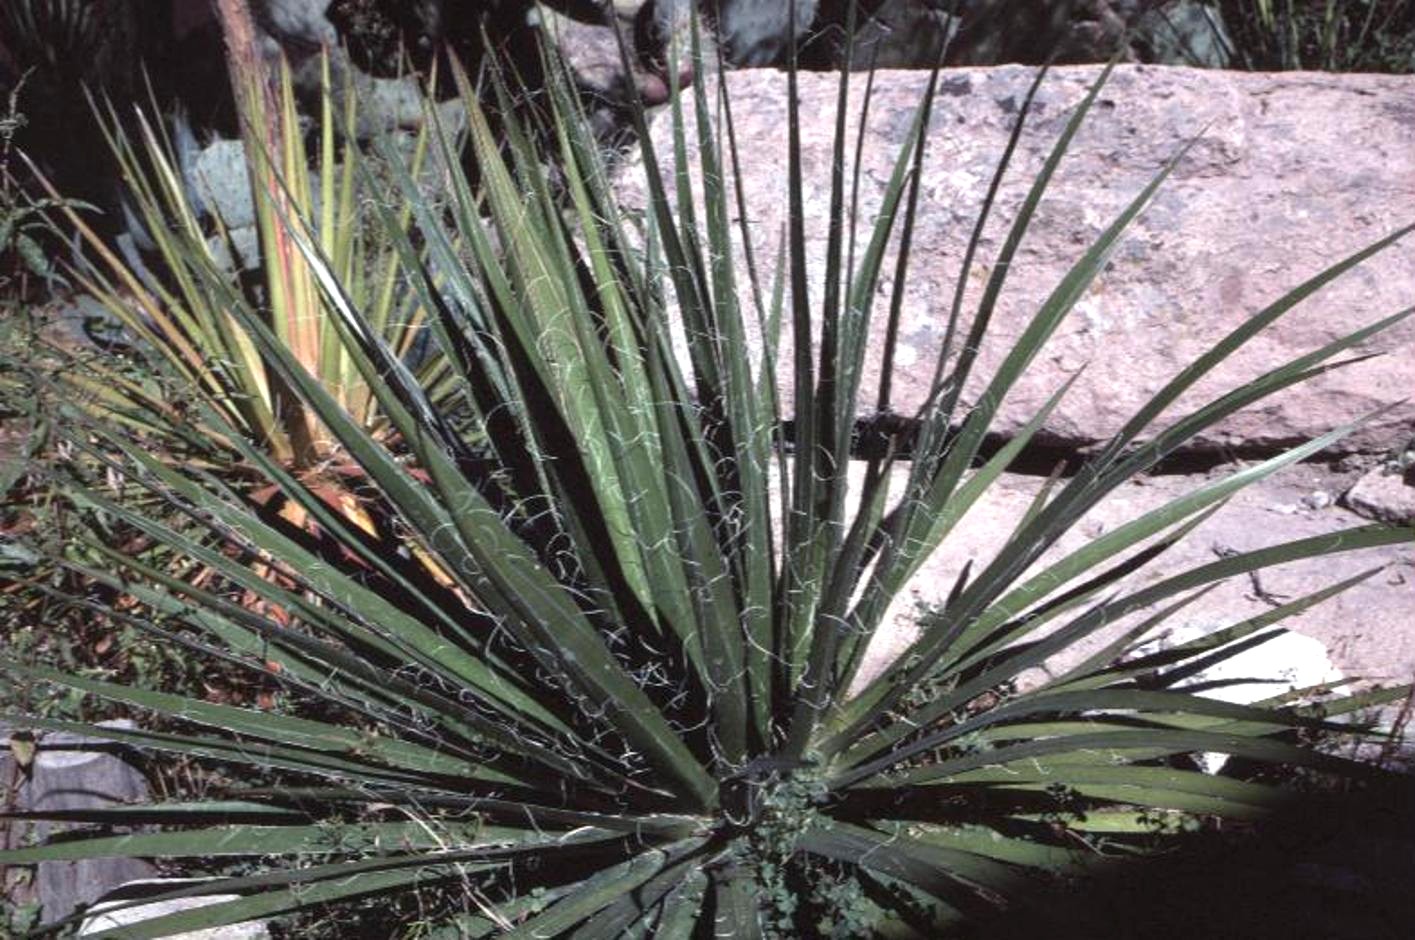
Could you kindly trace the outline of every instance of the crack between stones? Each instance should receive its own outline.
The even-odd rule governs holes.
[[[1306,441],[1294,438],[1290,441],[1249,442],[1228,446],[1200,446],[1183,448],[1165,457],[1146,472],[1146,476],[1189,476],[1206,474],[1219,467],[1238,462],[1258,462],[1278,456]],[[1098,440],[1083,444],[1043,434],[1036,435],[1007,468],[1007,472],[1016,475],[1046,477],[1058,472],[1063,477],[1074,476],[1106,441]],[[852,429],[851,458],[859,460],[883,459],[892,448],[897,460],[912,461],[914,446],[921,423],[911,418],[889,414],[858,419]],[[1345,460],[1378,455],[1344,452],[1334,453],[1324,452],[1302,461],[1301,465],[1321,467],[1334,470]],[[979,460],[990,459],[1013,439],[1009,433],[989,432],[979,448]],[[788,453],[794,453],[795,421],[783,421],[783,445]]]

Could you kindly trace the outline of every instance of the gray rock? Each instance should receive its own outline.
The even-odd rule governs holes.
[[[1346,679],[1340,670],[1332,663],[1326,645],[1317,639],[1285,629],[1266,632],[1267,639],[1203,669],[1172,686],[1175,691],[1193,690],[1204,697],[1236,704],[1250,705],[1285,692],[1321,686],[1335,688]],[[1125,658],[1134,659],[1175,648],[1203,638],[1230,624],[1222,623],[1204,625],[1191,622],[1183,626],[1162,631]],[[1196,762],[1205,773],[1218,774],[1227,763],[1229,755],[1217,752],[1204,752],[1195,755]]]
[[[255,204],[243,144],[240,140],[218,139],[197,150],[187,169],[188,197],[199,216],[219,218],[226,231],[226,237],[218,234],[208,238],[208,247],[218,267],[225,271],[254,270],[261,266]],[[318,192],[311,194],[317,201]]]
[[[212,258],[220,270],[228,272],[257,270],[264,264],[260,253],[259,230],[252,225],[228,230],[224,239],[221,235],[214,235],[206,242]]]
[[[540,12],[540,23],[548,40],[556,49],[588,101],[590,117],[596,123],[595,132],[603,137],[613,130],[615,121],[623,118],[615,112],[627,104],[635,90],[646,107],[659,105],[669,101],[670,85],[665,70],[669,53],[656,54],[651,62],[640,59],[631,48],[629,69],[625,68],[618,38],[632,39],[635,33],[633,18],[622,18],[617,22],[588,23],[548,9]],[[674,31],[670,36],[683,44],[679,48],[680,83],[684,85],[691,81],[691,67],[687,66],[689,28],[673,19],[661,28]]]
[[[155,895],[201,883],[200,879],[148,879],[125,884],[107,898],[94,905],[78,930],[78,936],[98,936],[163,916],[239,899],[240,895],[228,894],[204,895],[123,907],[118,906],[140,897]],[[270,934],[264,920],[165,935],[171,940],[268,940]]]
[[[967,398],[973,400],[1034,312],[1087,248],[1176,152],[1202,133],[1147,210],[1128,230],[1102,271],[1002,406],[997,429],[1005,435],[1021,427],[1069,376],[1086,369],[1043,431],[1051,443],[1074,450],[1093,446],[1113,433],[1167,379],[1255,312],[1331,264],[1415,219],[1415,119],[1409,78],[1376,75],[1250,74],[1148,66],[1119,66],[1063,162],[1015,259]],[[947,70],[940,83],[903,306],[893,408],[908,416],[924,401],[972,225],[1034,70],[1023,67]],[[1409,349],[1415,325],[1407,322],[1356,350],[1394,352],[1319,376],[1201,434],[1188,449],[1208,453],[1274,451],[1319,435],[1410,394]],[[1357,267],[1261,334],[1168,412],[1176,417],[1267,370],[1415,302],[1415,239],[1408,239]],[[767,284],[785,221],[786,78],[778,72],[750,70],[728,74],[755,255]],[[1075,105],[1099,74],[1096,67],[1055,68],[1040,92],[967,283],[965,311],[972,311],[1017,208]],[[806,190],[807,261],[816,300],[825,256],[836,77],[803,73],[799,80]],[[863,156],[861,205],[867,215],[878,206],[897,151],[928,80],[919,72],[887,72],[876,77]],[[1399,430],[1415,425],[1415,404],[1405,402],[1361,427],[1333,448],[1333,453],[1382,452]],[[642,166],[631,160],[618,176],[621,194],[630,207],[643,206]],[[872,408],[882,343],[872,342],[860,408]],[[651,129],[661,158],[671,155],[668,121],[660,119]],[[877,299],[874,327],[882,333],[887,297]]]
[[[16,793],[15,808],[21,811],[88,809],[145,801],[149,795],[145,777],[123,757],[123,749],[104,739],[59,733],[42,735],[29,771]],[[17,905],[33,901],[40,905],[43,923],[52,923],[68,916],[79,907],[91,903],[118,885],[155,874],[153,866],[142,859],[96,858],[86,860],[45,862],[35,866],[35,875],[26,888],[11,890],[8,900]],[[22,844],[29,839],[41,841],[73,827],[63,823],[41,820],[11,823],[10,844]],[[12,779],[8,746],[0,762],[6,780]],[[132,728],[132,721],[122,720],[101,723],[116,728]]]
[[[1354,512],[1368,519],[1400,525],[1415,524],[1415,486],[1400,473],[1384,468],[1379,468],[1363,476],[1345,495],[1344,502]]]
[[[780,62],[787,53],[792,39],[790,29],[793,13],[790,3],[794,3],[794,23],[798,37],[806,35],[816,18],[817,0],[791,0],[787,2],[763,2],[755,0],[728,0],[719,5],[717,28],[729,61],[740,66],[760,66]]]
[[[356,136],[362,141],[394,129],[416,129],[425,121],[425,95],[417,76],[389,77],[369,75],[356,66],[343,45],[339,31],[328,16],[331,0],[258,0],[252,5],[259,27],[263,31],[268,55],[283,51],[291,63],[294,87],[305,108],[312,112],[320,106],[324,92],[322,57],[313,54],[323,50],[328,57],[336,109],[342,108],[346,89],[358,99]],[[429,37],[440,35],[442,3],[417,2],[415,17],[423,23]]]
[[[339,37],[337,31],[326,15],[331,0],[257,0],[252,5],[258,22],[271,36],[283,45],[321,46],[326,45],[336,45]]]
[[[1408,544],[1347,553],[1264,569],[1256,579],[1246,576],[1231,579],[1182,609],[1163,626],[1170,631],[1207,632],[1271,611],[1273,603],[1294,599],[1377,567],[1384,570],[1279,625],[1320,644],[1334,669],[1347,676],[1394,685],[1415,681],[1415,548]],[[1150,565],[1120,583],[1119,590],[1137,590],[1164,577],[1212,562],[1228,551],[1247,551],[1365,524],[1363,520],[1346,508],[1330,507],[1317,513],[1280,513],[1272,507],[1296,502],[1315,489],[1332,489],[1332,475],[1320,465],[1301,465],[1240,491],[1225,507]],[[875,675],[902,654],[917,633],[918,609],[943,603],[966,562],[978,573],[1002,546],[1044,482],[1040,477],[1006,474],[969,512],[935,555],[925,563],[895,603],[870,648],[868,670]],[[1109,531],[1206,483],[1206,475],[1141,476],[1117,489],[1042,557],[1033,573]],[[1150,611],[1137,611],[1057,655],[1037,679],[1059,676],[1103,648]],[[1242,664],[1259,678],[1276,679],[1296,661],[1317,662],[1312,644],[1300,655],[1287,656],[1282,647],[1296,650],[1303,644],[1295,639],[1276,646],[1260,647]]]
[[[1325,490],[1315,490],[1302,497],[1301,504],[1304,508],[1315,511],[1319,511],[1333,504],[1332,494]]]
[[[243,144],[240,140],[217,139],[198,150],[189,172],[191,191],[206,213],[219,216],[228,228],[236,229],[254,226],[256,222],[254,201]]]
[[[370,76],[357,69],[342,50],[333,47],[330,52],[330,68],[336,113],[341,113],[347,100],[346,91],[357,101],[354,136],[363,143],[384,134],[400,131],[416,131],[426,123],[426,94],[417,76],[391,78]],[[308,57],[296,66],[293,73],[294,84],[307,113],[315,113],[323,94],[322,64],[319,57]],[[456,134],[464,121],[463,107],[458,99],[450,99],[436,104],[439,117],[450,134]]]
[[[859,5],[855,33],[848,43],[843,39],[849,20],[849,2],[822,2],[809,32],[803,24],[799,36],[808,61],[842,66],[849,55],[855,68],[930,68],[944,55],[949,64],[991,65],[1014,62],[1040,63],[1056,53],[1058,61],[1072,63],[1104,62],[1120,51],[1123,60],[1225,67],[1232,46],[1218,10],[1196,0],[1073,0],[1063,3],[1042,4],[1012,0],[971,0],[957,5],[933,0],[876,0]],[[725,3],[720,19],[729,61],[744,66],[781,64],[788,43],[784,4]],[[658,9],[687,7],[689,0],[658,1]],[[759,37],[748,52],[742,35]]]
[[[1136,43],[1146,49],[1145,60],[1159,64],[1180,65],[1213,68],[1227,68],[1231,64],[1235,47],[1219,8],[1202,0],[1179,0],[1156,7],[1144,13],[1136,24]]]

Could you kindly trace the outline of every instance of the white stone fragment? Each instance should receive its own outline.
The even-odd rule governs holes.
[[[80,926],[77,936],[98,936],[162,916],[230,901],[239,900],[240,896],[231,894],[214,894],[154,902],[117,909],[112,909],[127,901],[118,900],[101,901],[92,907],[89,915]],[[170,940],[269,940],[270,934],[263,920],[197,930],[168,935]],[[160,894],[165,889],[175,890],[195,882],[173,881],[165,886],[161,880],[126,883],[119,891],[137,889]]]
[[[1213,665],[1173,687],[1178,691],[1192,689],[1205,697],[1237,704],[1252,704],[1292,690],[1340,682],[1345,677],[1332,662],[1324,644],[1313,638],[1280,628],[1272,638]],[[1189,625],[1175,628],[1140,649],[1140,655],[1174,648],[1198,639],[1211,632],[1209,627]],[[1201,753],[1195,757],[1202,769],[1211,774],[1220,772],[1229,756],[1219,753]]]

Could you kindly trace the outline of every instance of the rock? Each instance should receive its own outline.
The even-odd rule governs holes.
[[[1340,683],[1345,677],[1331,661],[1325,645],[1319,640],[1284,629],[1278,629],[1266,640],[1214,665],[1175,685],[1178,690],[1195,689],[1207,697],[1232,703],[1249,704],[1292,690]],[[1167,650],[1200,639],[1215,631],[1197,624],[1166,632],[1137,652],[1142,654]]]
[[[1289,691],[1324,685],[1334,686],[1345,678],[1331,661],[1326,646],[1317,639],[1280,628],[1255,635],[1251,640],[1266,636],[1264,640],[1202,670],[1171,687],[1176,691],[1191,691],[1202,696],[1236,704],[1251,704]],[[1202,638],[1228,624],[1216,623],[1209,627],[1191,623],[1162,633],[1136,650],[1131,659],[1168,650]],[[1228,755],[1214,751],[1194,755],[1200,768],[1210,774],[1218,774],[1228,761]]]
[[[794,21],[798,37],[804,37],[816,19],[818,0],[789,0],[795,5],[794,17],[787,2],[761,2],[757,0],[726,0],[717,5],[717,29],[729,62],[743,66],[771,65],[784,61],[791,44],[791,25]]]
[[[254,270],[262,265],[252,185],[241,140],[217,138],[200,147],[185,122],[177,120],[175,139],[191,141],[185,151],[179,143],[178,152],[186,155],[182,162],[189,202],[198,218],[221,218],[227,237],[215,233],[206,241],[217,266],[225,271]],[[360,95],[361,109],[357,116],[357,132],[364,140],[380,136],[396,145],[410,166],[415,152],[415,135],[398,129],[422,122],[424,97],[414,84],[364,77],[366,94]],[[442,191],[446,165],[440,152],[434,150],[426,156],[419,179],[424,191],[431,195]],[[465,126],[465,110],[457,100],[437,105],[442,126],[454,139]],[[138,246],[149,252],[156,247],[133,212],[129,214],[129,226]],[[317,181],[310,189],[310,216],[318,219],[321,195]]]
[[[1157,6],[1141,15],[1136,25],[1135,45],[1141,48],[1143,61],[1160,64],[1181,65],[1221,69],[1229,67],[1236,47],[1223,19],[1222,12],[1215,6],[1201,0],[1178,0]]]
[[[147,784],[142,774],[122,757],[123,751],[110,741],[63,733],[42,735],[26,779],[16,792],[15,809],[22,811],[96,808],[146,800],[149,796]],[[9,890],[7,901],[17,906],[36,901],[41,909],[42,923],[52,923],[70,915],[77,908],[91,903],[118,885],[155,874],[153,866],[142,859],[96,858],[87,860],[39,863],[28,885]],[[12,822],[7,844],[18,845],[29,839],[41,841],[73,827],[46,820]],[[4,780],[12,779],[9,763],[13,760],[7,740],[1,767],[5,772]],[[115,727],[133,728],[131,721],[121,720],[100,724]]]
[[[228,230],[226,240],[217,234],[208,239],[207,244],[212,258],[219,269],[228,272],[257,270],[262,266],[263,260],[260,253],[259,232],[257,226],[252,225]]]
[[[207,238],[208,249],[218,268],[228,272],[257,270],[262,264],[253,192],[242,141],[217,137],[204,145],[199,145],[186,120],[179,115],[174,132],[189,205],[197,219],[220,219],[226,235],[214,233]],[[129,263],[150,289],[157,289],[158,282],[147,262],[155,258],[156,245],[136,209],[126,212],[127,229],[120,238],[120,247]],[[317,208],[319,196],[317,188],[310,193]],[[153,264],[162,271],[161,262]]]
[[[1311,510],[1320,510],[1332,505],[1333,499],[1330,493],[1325,490],[1315,490],[1302,497],[1301,502],[1302,506]]]
[[[117,905],[146,896],[153,896],[184,887],[201,883],[202,879],[149,879],[125,884],[91,908],[90,913],[78,930],[78,936],[95,936],[167,915],[240,899],[238,894],[214,894],[154,902],[113,910]],[[242,923],[165,935],[171,940],[268,940],[270,933],[264,921]]]
[[[190,170],[190,184],[193,196],[200,201],[201,210],[220,217],[228,228],[236,229],[256,226],[254,200],[242,141],[234,139],[216,139],[197,151]]]
[[[552,10],[541,10],[541,27],[562,58],[587,101],[588,111],[598,136],[607,138],[626,118],[620,112],[627,106],[635,90],[645,105],[651,107],[666,103],[670,96],[670,85],[665,71],[666,57],[660,56],[653,59],[653,69],[630,48],[630,70],[625,69],[618,36],[623,35],[627,43],[633,39],[635,32],[633,19],[589,24]],[[685,50],[680,61],[680,83],[685,86],[692,80],[692,73]]]
[[[1230,701],[1251,701],[1289,689],[1349,678],[1353,687],[1394,686],[1415,681],[1415,541],[1374,549],[1344,553],[1277,566],[1221,582],[1151,629],[1151,643],[1174,645],[1267,613],[1278,605],[1363,574],[1365,580],[1258,633],[1277,635],[1205,673],[1209,680],[1255,679],[1213,693]],[[1353,512],[1335,505],[1316,511],[1281,511],[1283,505],[1299,506],[1302,495],[1336,489],[1340,476],[1322,465],[1300,464],[1239,491],[1227,504],[1181,541],[1104,592],[1106,597],[1121,597],[1234,552],[1246,552],[1364,525]],[[967,564],[974,578],[995,558],[1044,485],[1043,477],[1005,472],[971,509],[892,602],[872,640],[852,690],[857,692],[901,657],[918,635],[920,615],[943,604]],[[1240,468],[1228,465],[1212,473],[1141,476],[1117,488],[1066,532],[1021,578],[1026,579],[1106,533]],[[1021,674],[1018,688],[1026,691],[1065,674],[1104,649],[1156,609],[1134,609]],[[850,462],[848,504],[854,512],[864,472],[864,461]],[[891,502],[900,496],[909,470],[897,467],[889,485]],[[1070,621],[1064,616],[1026,640],[1035,640]],[[1399,703],[1383,712],[1384,722],[1396,721]],[[780,494],[773,483],[772,500],[776,506]]]
[[[1056,50],[1059,62],[1074,63],[1107,61],[1119,51],[1127,55],[1128,30],[1146,4],[1140,0],[1070,0],[1069,3],[1053,4],[1068,19],[1056,40]],[[1017,4],[1024,9],[1036,4]]]
[[[542,13],[542,27],[582,86],[593,94],[606,98],[623,96],[625,90],[626,78],[614,25],[608,23],[594,24],[582,22],[551,10]],[[627,28],[621,23],[620,29]]]
[[[331,0],[258,0],[252,5],[261,26],[283,46],[318,47],[337,44],[339,36],[337,31],[326,15]]]
[[[1076,370],[1086,370],[1045,428],[1043,437],[1063,450],[1089,448],[1111,435],[1167,379],[1254,313],[1323,268],[1415,219],[1415,119],[1409,79],[1376,75],[1246,74],[1144,66],[1119,66],[1063,162],[1016,258],[966,397],[975,398],[1025,323],[1082,253],[1178,150],[1202,132],[1147,210],[1129,229],[1101,273],[1003,404],[996,430],[1014,433]],[[908,416],[923,402],[974,219],[1034,71],[1025,67],[947,70],[940,83],[903,306],[893,409]],[[1203,433],[1186,449],[1205,453],[1266,453],[1309,439],[1409,395],[1409,352],[1415,326],[1408,321],[1356,350],[1395,352],[1319,376]],[[1415,302],[1415,238],[1366,261],[1261,334],[1168,412],[1179,416],[1252,377]],[[766,284],[785,220],[786,80],[781,73],[749,70],[729,74],[752,238]],[[967,283],[965,311],[974,310],[983,285],[1024,194],[1074,107],[1100,72],[1092,66],[1054,69],[1038,96]],[[826,240],[836,77],[804,74],[799,77],[806,190],[805,221],[813,301],[818,301]],[[921,72],[886,72],[876,76],[860,176],[865,217],[878,206],[892,163],[928,80]],[[1397,429],[1415,424],[1415,403],[1393,408],[1331,448],[1335,454],[1381,451]],[[641,163],[628,161],[616,184],[630,209],[644,206]],[[860,406],[872,407],[882,342],[872,342]],[[669,121],[660,118],[651,129],[665,172],[672,173]],[[875,303],[875,337],[880,337],[888,300],[882,289]]]
[[[1381,467],[1366,474],[1345,494],[1344,503],[1354,512],[1368,519],[1400,525],[1415,524],[1415,485],[1401,474]]]
[[[1256,579],[1246,576],[1230,579],[1176,613],[1163,627],[1186,635],[1225,627],[1271,610],[1273,606],[1374,569],[1383,569],[1349,589],[1278,625],[1319,643],[1336,669],[1348,677],[1391,685],[1415,681],[1415,546],[1408,544],[1346,553],[1261,570]],[[1319,465],[1303,464],[1248,487],[1182,541],[1120,584],[1132,591],[1169,576],[1211,562],[1230,551],[1247,551],[1366,524],[1350,510],[1335,506],[1318,511],[1283,513],[1273,507],[1299,503],[1303,494],[1334,488],[1329,471]],[[1040,477],[1006,474],[966,515],[938,552],[926,562],[895,603],[870,647],[868,672],[875,674],[903,653],[916,634],[918,609],[943,603],[963,566],[972,560],[974,575],[994,557],[1043,484]],[[1033,568],[1034,572],[1099,536],[1208,482],[1207,474],[1140,477],[1124,485],[1079,521]],[[1145,613],[1138,611],[1055,656],[1035,678],[1060,675],[1100,650]],[[1265,678],[1278,678],[1290,659],[1307,663],[1299,674],[1310,675],[1315,645],[1297,657],[1302,642],[1292,639],[1271,648],[1276,656],[1260,645],[1243,664]]]

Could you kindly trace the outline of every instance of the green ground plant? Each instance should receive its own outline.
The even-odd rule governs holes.
[[[1236,61],[1245,69],[1267,71],[1290,70],[1316,70],[1346,72],[1388,72],[1406,74],[1415,72],[1415,4],[1408,0],[1220,0],[1219,7],[1232,36]]]
[[[64,206],[73,211],[91,211],[92,207],[76,200],[52,199],[35,199],[19,185],[12,171],[15,154],[15,137],[29,121],[21,107],[21,99],[28,75],[21,77],[8,92],[3,112],[0,116],[0,302],[8,306],[23,302],[31,293],[28,281],[51,287],[63,282],[56,264],[49,256],[45,244],[51,228],[50,215]]]
[[[398,153],[386,153],[413,224],[379,207],[407,304],[419,307],[475,419],[471,430],[451,423],[345,283],[313,220],[291,210],[278,220],[317,292],[329,329],[393,432],[372,432],[289,346],[263,310],[226,306],[233,326],[364,477],[367,498],[398,522],[397,540],[379,543],[335,510],[223,409],[197,396],[191,419],[219,433],[318,527],[293,525],[208,468],[171,462],[137,427],[71,413],[65,443],[164,506],[147,510],[81,479],[54,484],[93,529],[75,533],[53,561],[135,603],[85,599],[92,609],[284,690],[308,710],[278,715],[1,659],[15,679],[49,682],[162,717],[172,728],[101,732],[139,747],[279,773],[278,785],[232,786],[205,798],[69,814],[98,827],[88,836],[0,853],[0,865],[97,856],[247,860],[249,871],[170,894],[240,896],[109,933],[135,939],[444,888],[419,916],[453,936],[814,936],[824,923],[844,935],[934,937],[1027,901],[1043,886],[1163,849],[1203,821],[1260,819],[1292,799],[1279,782],[1201,774],[1183,759],[1200,751],[1359,779],[1375,769],[1291,740],[1294,734],[1363,732],[1340,718],[1407,691],[1363,691],[1315,704],[1310,688],[1244,707],[1170,689],[1196,661],[1216,656],[1370,575],[1323,587],[1204,639],[1137,661],[1122,654],[1215,583],[1285,562],[1415,540],[1411,527],[1368,525],[1252,551],[1135,584],[1126,576],[1159,559],[1238,490],[1319,452],[1357,423],[1210,482],[1063,555],[1047,551],[1107,494],[1233,412],[1353,360],[1346,353],[1408,315],[1400,312],[1260,375],[1187,414],[1160,420],[1182,393],[1304,299],[1411,230],[1403,229],[1319,273],[1236,328],[1170,381],[1074,475],[1046,488],[993,559],[965,570],[898,661],[871,671],[866,654],[894,597],[1041,429],[1069,382],[996,454],[982,455],[997,409],[1184,154],[1176,154],[1054,287],[971,407],[962,397],[1024,233],[1105,78],[1076,107],[1008,230],[979,304],[965,316],[961,288],[907,461],[893,448],[868,460],[858,493],[847,492],[867,344],[901,316],[898,290],[876,311],[877,284],[905,279],[935,87],[921,102],[872,226],[857,211],[845,120],[859,93],[842,72],[824,277],[807,277],[801,125],[792,70],[785,191],[791,225],[774,279],[739,259],[731,103],[722,86],[699,83],[673,106],[674,160],[668,183],[639,113],[650,207],[640,227],[616,206],[602,161],[565,80],[554,78],[541,105],[552,116],[541,137],[510,123],[498,141],[464,75],[458,75],[480,184],[453,173],[447,213],[430,209]],[[1063,675],[1022,692],[1013,680],[1058,652],[1120,621],[1127,633]],[[116,524],[190,563],[186,575],[104,539]],[[13,713],[6,720],[41,731],[85,728],[74,722]],[[548,141],[564,189],[553,188],[535,140]],[[997,174],[1025,130],[1029,94]],[[439,131],[431,140],[454,167],[453,141]],[[793,388],[794,411],[783,414],[778,377]],[[972,242],[991,222],[993,183]],[[704,142],[689,161],[688,127]],[[888,384],[869,397],[888,411]]]

